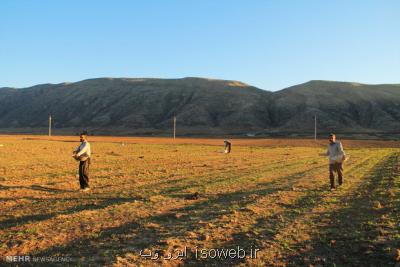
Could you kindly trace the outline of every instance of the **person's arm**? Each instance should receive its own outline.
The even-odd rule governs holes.
[[[72,152],[74,156],[79,152],[79,150],[80,146],[79,146],[74,150],[72,151],[74,152]]]
[[[78,152],[77,152],[76,156],[79,157],[85,153],[87,152],[88,147],[86,142],[85,141],[83,148]]]
[[[323,156],[329,156],[329,149],[326,149],[328,150],[324,153],[321,153],[318,155]]]
[[[342,155],[343,162],[346,158],[346,155],[341,142],[339,144],[339,154]]]

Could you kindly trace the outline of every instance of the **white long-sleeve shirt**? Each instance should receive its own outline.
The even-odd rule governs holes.
[[[329,158],[329,163],[331,164],[335,163],[339,163],[343,161],[343,156],[345,156],[345,153],[342,146],[341,142],[337,141],[333,143],[328,145],[328,148],[326,154]]]
[[[90,157],[91,155],[91,150],[90,143],[87,141],[83,141],[77,149],[76,152],[77,150],[77,157],[84,156]]]

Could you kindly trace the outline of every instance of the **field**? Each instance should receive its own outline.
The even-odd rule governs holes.
[[[232,154],[222,154],[222,139],[184,139],[91,137],[93,154],[90,172],[91,191],[87,193],[79,191],[77,164],[71,157],[72,150],[79,145],[78,137],[10,136],[0,136],[0,265],[6,261],[6,256],[31,255],[27,265],[48,265],[65,264],[55,261],[65,261],[72,266],[160,266],[196,265],[206,266],[400,266],[400,151],[396,142],[364,141],[343,141],[345,149],[350,158],[344,165],[345,184],[338,190],[331,192],[329,188],[327,159],[317,155],[325,150],[326,141],[314,142],[310,140],[233,140]]]

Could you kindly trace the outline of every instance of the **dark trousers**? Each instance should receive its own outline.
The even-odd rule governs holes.
[[[80,161],[79,166],[79,176],[80,188],[83,189],[89,187],[89,172],[90,158],[89,158],[85,161]]]
[[[329,172],[330,182],[331,188],[335,188],[335,180],[334,173],[336,172],[338,176],[338,183],[340,186],[343,182],[343,173],[342,163],[335,163],[333,164],[329,164]]]

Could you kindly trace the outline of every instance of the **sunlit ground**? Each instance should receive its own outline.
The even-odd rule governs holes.
[[[283,140],[260,142],[241,141],[233,142],[232,154],[224,154],[221,140],[175,142],[106,138],[92,143],[93,156],[90,171],[90,185],[92,189],[89,193],[80,192],[77,171],[77,162],[72,159],[71,153],[79,144],[76,137],[53,140],[29,140],[24,137],[0,137],[0,250],[1,260],[6,261],[6,256],[29,255],[31,265],[33,257],[47,257],[42,265],[56,264],[55,259],[64,260],[73,265],[180,265],[228,265],[317,266],[393,266],[400,258],[400,201],[399,150],[395,148],[379,148],[380,144],[349,142],[345,149],[350,158],[344,165],[345,183],[339,190],[330,193],[329,188],[327,159],[318,155],[325,147],[310,141]]]

